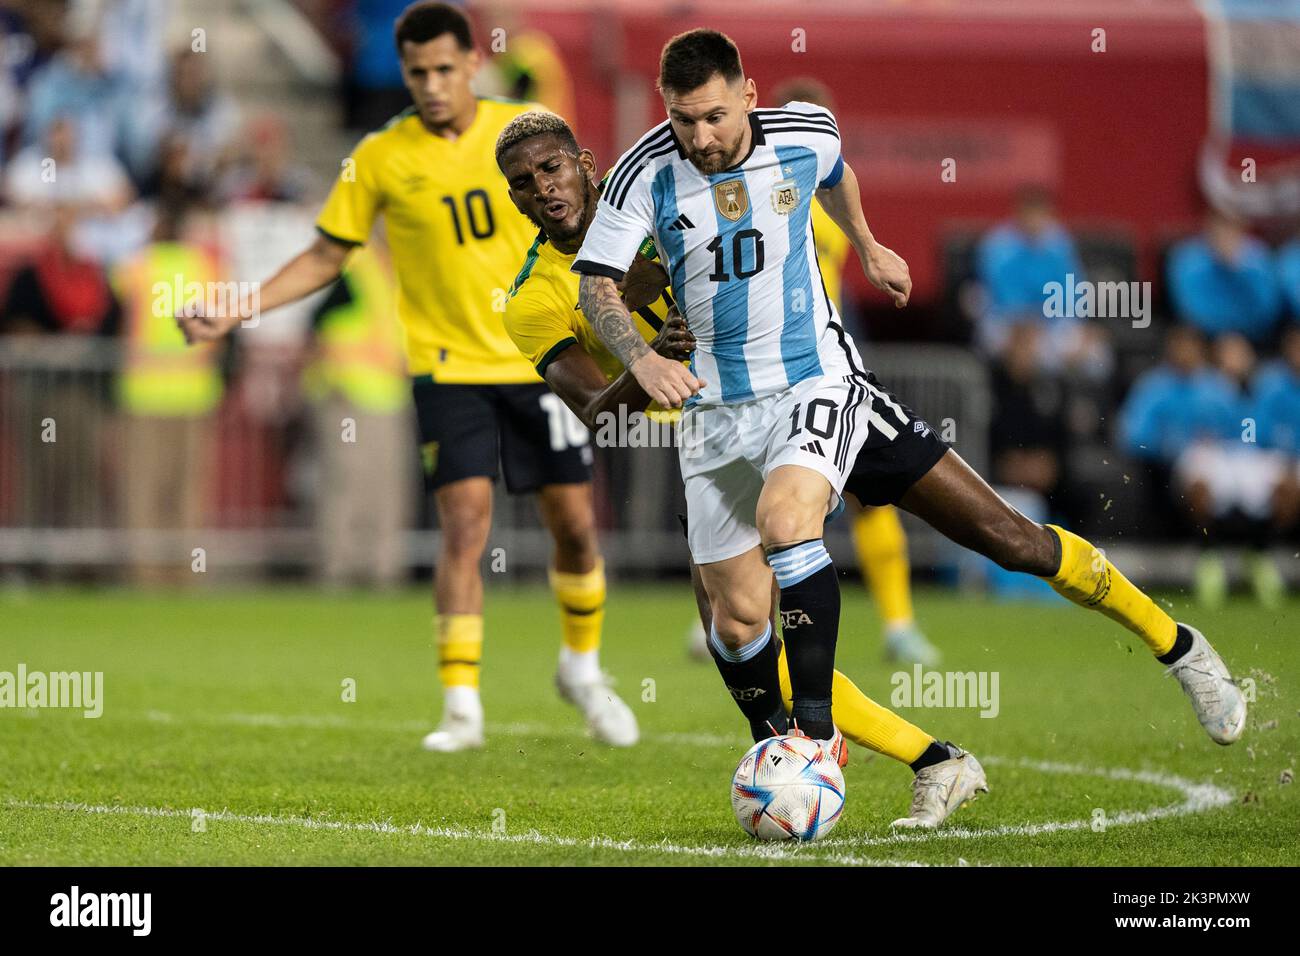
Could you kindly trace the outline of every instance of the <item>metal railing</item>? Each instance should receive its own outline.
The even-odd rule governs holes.
[[[317,559],[317,470],[312,443],[290,440],[303,431],[303,414],[278,423],[249,425],[237,377],[211,420],[211,463],[177,461],[174,494],[193,482],[204,489],[197,521],[190,527],[143,527],[125,520],[125,499],[141,457],[178,455],[177,449],[128,443],[132,422],[114,398],[122,356],[120,346],[109,341],[54,337],[0,337],[0,565],[115,566],[142,559],[189,567],[195,547],[203,547],[213,570],[247,573],[275,567],[310,568]],[[603,548],[613,574],[680,573],[686,567],[687,550],[676,516],[685,509],[675,447],[596,448],[596,498]],[[882,383],[954,442],[961,454],[978,470],[986,467],[991,400],[983,364],[962,349],[928,346],[889,346],[864,348],[865,358]],[[504,548],[509,572],[544,569],[552,547],[531,499],[499,496],[488,550]],[[409,530],[405,551],[409,566],[431,566],[437,553],[437,530],[431,523]],[[942,559],[947,552],[937,534],[911,522],[913,558],[919,565]],[[847,534],[847,522],[836,522],[827,535],[840,540]],[[840,547],[844,565],[852,565],[852,548]]]

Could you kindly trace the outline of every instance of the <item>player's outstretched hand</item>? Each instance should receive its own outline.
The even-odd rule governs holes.
[[[912,282],[907,264],[899,255],[892,250],[877,243],[866,256],[864,263],[864,272],[869,281],[892,299],[896,308],[902,308],[907,304],[912,287]]]
[[[177,324],[185,338],[187,345],[217,340],[230,332],[241,321],[238,314],[207,315],[201,301],[183,308],[175,317]]]
[[[651,344],[655,352],[668,359],[679,362],[688,360],[696,347],[696,341],[685,320],[675,306],[669,311],[663,326]]]
[[[645,353],[631,364],[630,370],[648,396],[663,408],[678,407],[708,384],[700,379],[678,361],[666,358],[652,350]]]

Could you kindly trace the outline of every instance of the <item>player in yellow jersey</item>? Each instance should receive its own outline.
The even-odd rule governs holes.
[[[343,167],[318,220],[319,238],[260,288],[258,301],[244,302],[237,315],[181,317],[181,325],[191,340],[215,339],[245,319],[301,298],[336,281],[351,250],[365,243],[382,214],[398,280],[398,305],[421,434],[422,453],[439,520],[442,542],[435,573],[435,633],[444,701],[442,725],[423,739],[426,749],[447,752],[482,746],[484,737],[479,675],[483,640],[482,581],[479,566],[490,529],[494,479],[503,471],[509,493],[536,493],[542,517],[555,542],[550,580],[561,610],[563,638],[556,681],[562,695],[582,711],[595,738],[620,747],[635,743],[639,733],[633,712],[610,690],[598,660],[605,596],[604,565],[597,547],[590,480],[591,453],[586,432],[515,348],[501,322],[501,304],[533,235],[532,225],[513,208],[493,153],[501,129],[530,106],[475,97],[470,84],[482,61],[463,12],[444,3],[420,2],[409,5],[395,25],[395,41],[412,107],[361,141]]]
[[[916,625],[913,612],[907,540],[896,507],[889,505],[869,508],[850,503],[853,539],[860,567],[873,596],[884,630],[886,659],[932,666],[938,663],[940,654]],[[846,236],[818,203],[813,203],[811,215],[818,259],[822,267],[822,279],[827,295],[839,308],[842,300],[842,274],[851,246]],[[796,78],[779,85],[773,92],[772,102],[778,104],[794,101],[808,102],[835,112],[829,89],[812,78]]]
[[[592,430],[597,430],[604,415],[625,416],[647,409],[651,401],[631,373],[603,346],[582,311],[576,307],[580,276],[570,271],[600,194],[592,152],[580,148],[565,121],[553,113],[533,112],[516,117],[501,134],[496,154],[516,206],[541,229],[511,289],[505,312],[506,329],[518,347],[556,393]],[[908,764],[915,771],[913,813],[898,824],[934,827],[979,791],[987,790],[982,769],[972,756],[935,738],[867,697],[838,670],[833,677],[833,720],[844,736],[863,746]],[[662,267],[646,260],[644,250],[622,281],[622,293],[641,335],[663,356],[685,361],[696,344],[672,302]],[[752,673],[765,662],[755,659],[736,659],[719,645],[712,646],[713,657],[727,687],[758,740],[771,733],[775,708],[789,712],[792,695],[784,644],[770,642],[767,653],[777,655],[782,701],[767,701]],[[707,622],[713,617],[695,566],[691,570],[701,617]]]

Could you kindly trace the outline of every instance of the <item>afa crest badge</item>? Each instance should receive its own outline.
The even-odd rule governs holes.
[[[799,191],[798,184],[793,180],[788,179],[775,183],[772,188],[771,199],[772,208],[775,212],[782,215],[788,215],[796,209],[799,201]]]

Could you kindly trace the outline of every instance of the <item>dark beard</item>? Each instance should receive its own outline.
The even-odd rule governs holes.
[[[739,153],[739,143],[735,148],[719,156],[716,155],[708,160],[710,164],[710,168],[705,168],[701,165],[702,155],[694,152],[688,153],[688,157],[697,170],[707,175],[721,172],[734,165]]]

